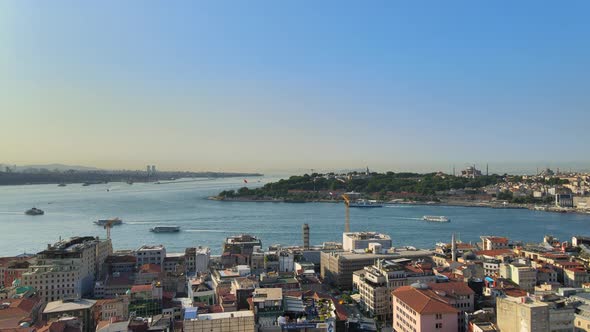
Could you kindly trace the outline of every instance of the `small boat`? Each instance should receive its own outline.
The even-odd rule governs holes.
[[[44,211],[40,209],[34,207],[26,211],[25,212],[26,215],[36,216],[37,215],[44,215]]]
[[[427,221],[436,222],[440,222],[445,223],[450,222],[450,218],[449,218],[445,216],[431,216],[425,215],[427,216],[423,216],[423,220]]]
[[[121,219],[117,217],[116,218],[110,219],[102,219],[95,221],[94,222],[95,225],[104,226],[108,223],[110,222],[111,225],[120,225],[123,223]]]
[[[384,206],[376,201],[361,199],[354,201],[349,204],[349,207],[364,208],[380,208]]]
[[[64,187],[67,185],[65,183],[62,183],[58,184],[58,187]]]
[[[180,226],[156,226],[150,229],[151,232],[160,233],[164,233],[179,232],[180,230]]]

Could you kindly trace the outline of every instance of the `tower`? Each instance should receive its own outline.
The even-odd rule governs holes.
[[[489,167],[487,166],[489,166],[486,162],[486,176],[489,176]]]
[[[303,246],[304,250],[308,250],[310,246],[309,243],[309,231],[310,229],[308,224],[306,223],[304,223],[302,228],[303,232]]]
[[[457,242],[455,239],[455,233],[453,233],[453,234],[451,237],[451,260],[454,262],[458,261],[457,260]]]

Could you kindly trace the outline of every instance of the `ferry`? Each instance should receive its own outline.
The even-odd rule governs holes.
[[[359,200],[354,201],[349,204],[349,207],[364,208],[378,208],[383,207],[383,205],[375,201],[367,200],[363,199],[359,199]]]
[[[117,217],[116,218],[110,219],[101,219],[94,222],[95,225],[104,226],[108,223],[110,222],[111,225],[120,225],[123,223],[121,219]]]
[[[164,233],[179,232],[180,230],[180,226],[157,226],[150,229],[151,232],[160,233]]]
[[[34,207],[30,209],[25,211],[25,214],[28,215],[34,216],[39,215],[44,215],[44,211],[40,209]]]
[[[425,215],[427,216],[423,216],[423,220],[427,221],[436,222],[440,222],[445,223],[450,222],[450,218],[449,218],[445,216],[433,216]]]

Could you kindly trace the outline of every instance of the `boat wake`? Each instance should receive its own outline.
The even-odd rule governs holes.
[[[422,218],[410,217],[406,217],[392,216],[391,218],[395,219],[406,220],[422,220]]]

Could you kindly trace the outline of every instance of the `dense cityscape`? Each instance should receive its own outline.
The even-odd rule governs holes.
[[[115,251],[109,235],[114,224],[112,220],[105,223],[106,237],[79,236],[57,241],[35,254],[0,258],[0,330],[5,331],[252,331],[459,331],[564,331],[583,330],[590,327],[590,237],[576,235],[570,239],[558,239],[548,235],[536,243],[526,243],[497,234],[482,235],[479,243],[463,243],[450,233],[448,243],[434,243],[432,249],[396,246],[389,235],[370,231],[342,233],[342,242],[309,243],[313,230],[306,224],[302,225],[300,246],[263,245],[262,239],[246,234],[230,236],[221,244],[222,255],[211,255],[211,248],[196,245],[178,253],[167,252],[164,245],[146,244],[136,248]]]

